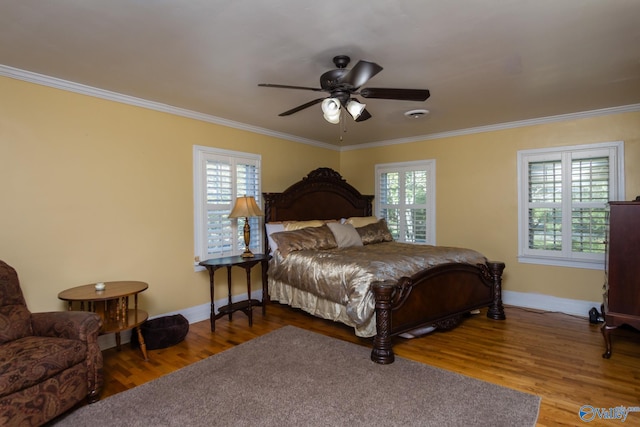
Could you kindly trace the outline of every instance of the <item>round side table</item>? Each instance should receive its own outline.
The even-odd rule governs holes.
[[[141,349],[144,359],[148,360],[146,346],[139,326],[148,319],[148,313],[138,308],[138,294],[149,288],[147,283],[138,281],[115,281],[113,282],[105,282],[105,290],[96,290],[95,284],[89,284],[70,288],[59,293],[58,298],[68,302],[68,310],[73,310],[75,302],[75,308],[84,311],[96,312],[102,318],[103,324],[100,334],[115,333],[117,349],[120,350],[121,339],[120,332],[131,329],[135,329],[138,335]],[[133,297],[133,308],[129,308],[129,297]]]

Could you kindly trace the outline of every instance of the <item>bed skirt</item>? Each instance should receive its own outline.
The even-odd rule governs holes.
[[[372,337],[376,335],[376,321],[375,314],[364,324],[358,325],[347,315],[346,308],[339,304],[335,303],[273,279],[270,276],[268,280],[269,296],[271,301],[276,301],[304,311],[314,316],[342,323],[354,328],[356,336],[367,338]]]

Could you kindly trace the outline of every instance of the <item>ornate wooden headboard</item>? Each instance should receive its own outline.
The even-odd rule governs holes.
[[[280,193],[263,193],[265,219],[265,223],[281,221],[310,220],[318,219],[325,220],[346,218],[354,216],[371,216],[373,211],[372,207],[373,195],[363,195],[346,181],[339,173],[332,169],[324,167],[313,170],[309,174]]]
[[[310,173],[300,181],[290,186],[283,193],[263,193],[265,208],[265,222],[320,219],[324,220],[345,218],[353,216],[372,216],[372,205],[373,195],[363,195],[346,181],[339,173],[330,168],[318,168]]]

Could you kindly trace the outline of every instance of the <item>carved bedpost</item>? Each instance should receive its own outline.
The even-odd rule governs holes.
[[[390,280],[385,282],[376,282],[371,285],[375,296],[375,309],[377,333],[373,341],[373,348],[371,354],[371,360],[380,364],[390,364],[394,362],[394,355],[392,347],[392,341],[390,333],[391,329],[391,313],[392,305],[391,301],[395,287],[395,283]]]
[[[505,263],[497,261],[488,261],[487,263],[492,277],[494,290],[494,297],[493,302],[489,308],[486,316],[495,320],[502,320],[506,319],[504,308],[502,302],[502,274],[505,268]]]

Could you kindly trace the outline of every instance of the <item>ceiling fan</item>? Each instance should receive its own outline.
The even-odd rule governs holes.
[[[340,55],[333,58],[336,69],[325,72],[320,78],[320,88],[274,84],[261,84],[257,86],[267,87],[309,90],[319,92],[328,92],[330,96],[315,99],[278,115],[287,116],[317,104],[321,102],[325,120],[335,124],[339,123],[342,106],[350,113],[356,122],[361,122],[371,118],[371,114],[365,109],[365,105],[352,96],[359,95],[365,98],[416,101],[424,101],[430,97],[429,90],[421,89],[375,88],[361,88],[368,80],[384,69],[376,63],[361,60],[350,70],[346,68],[350,61],[349,56]]]

